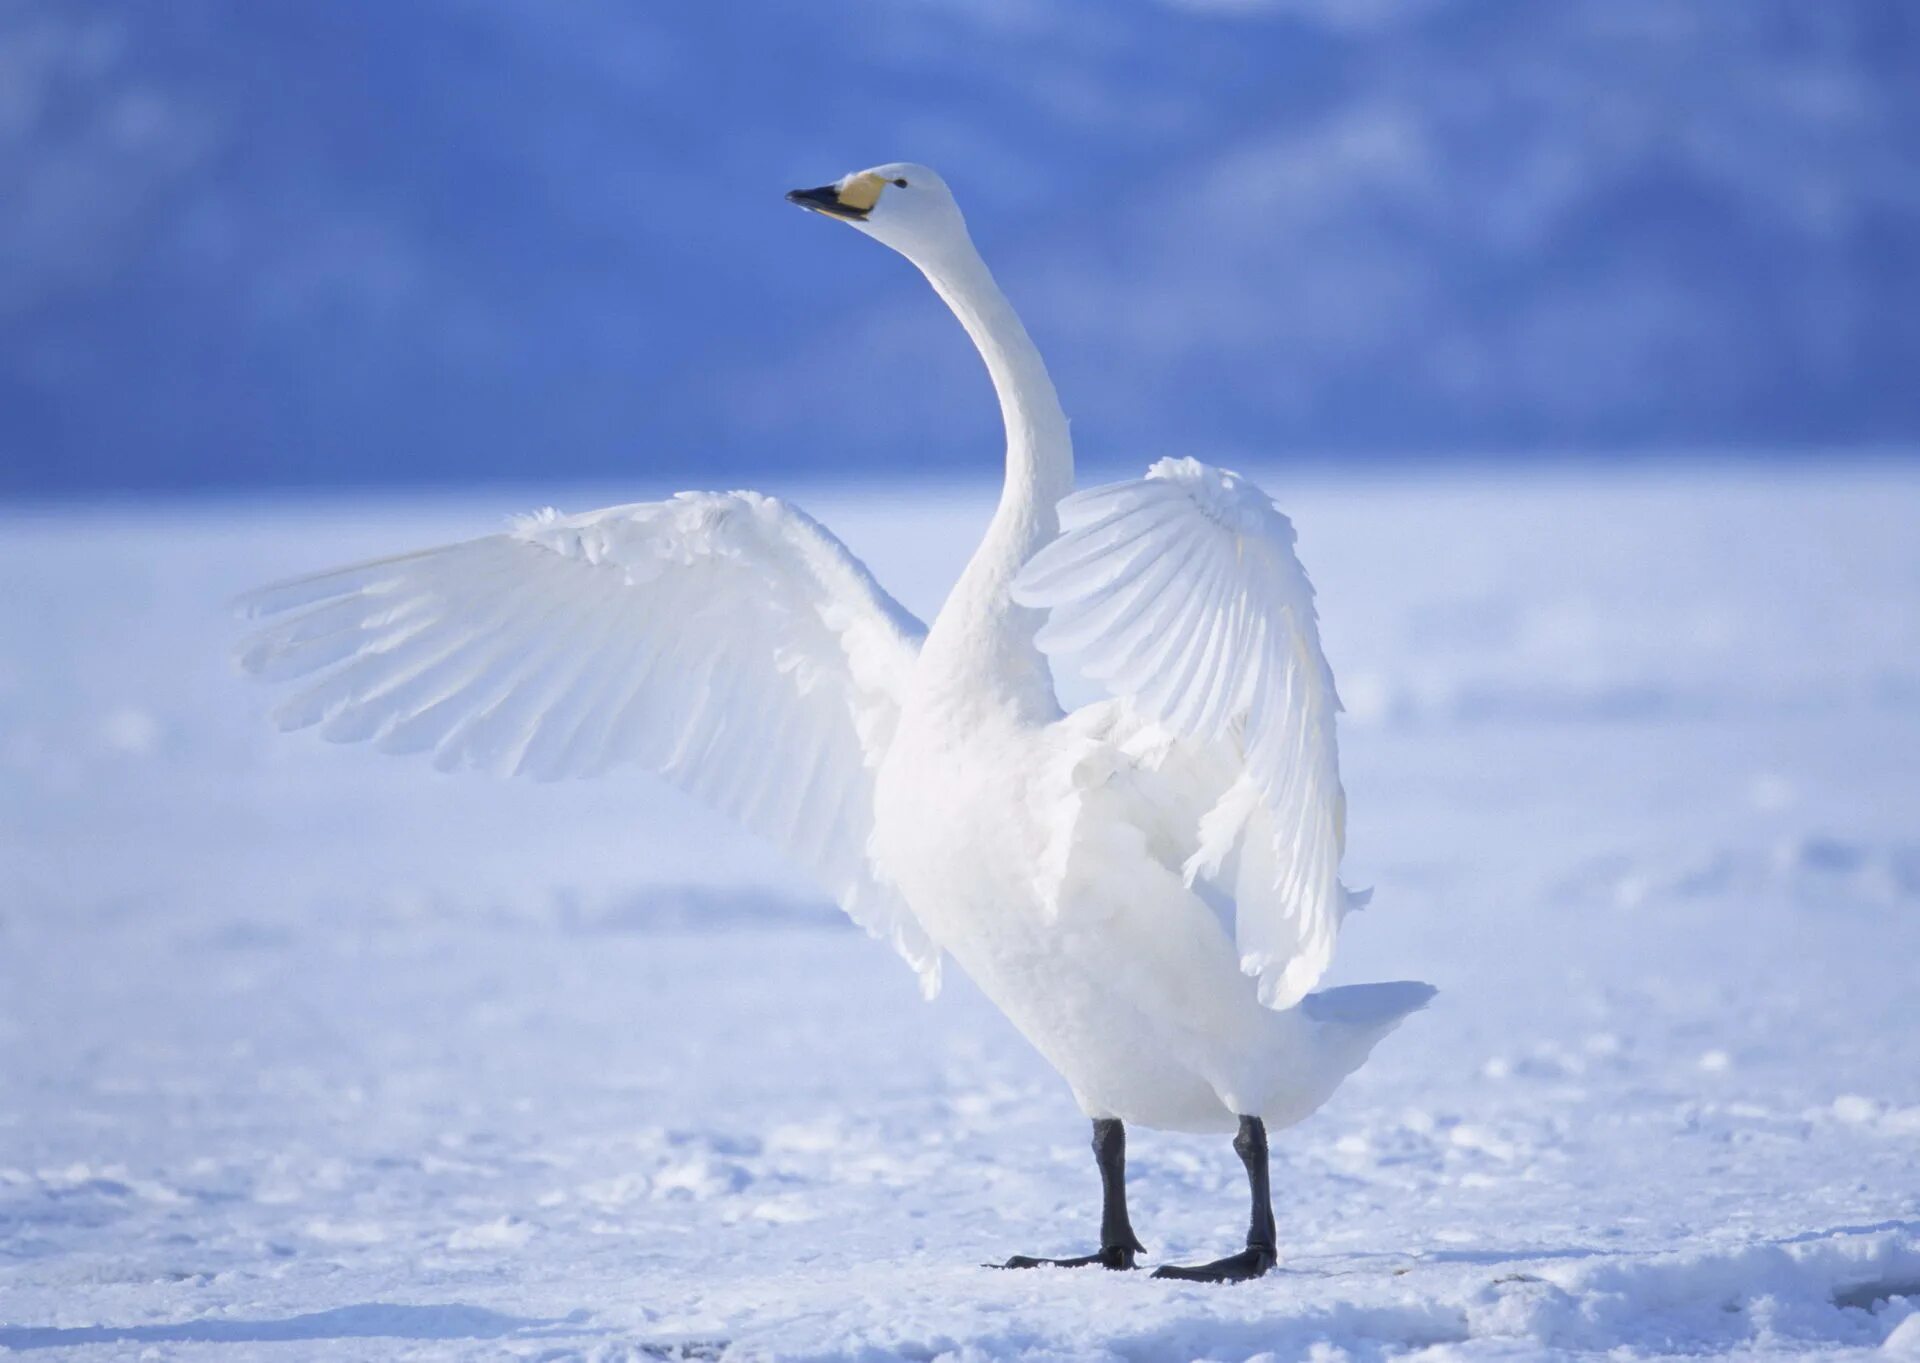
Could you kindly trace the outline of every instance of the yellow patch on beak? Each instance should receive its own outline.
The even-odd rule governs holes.
[[[870,211],[877,203],[886,182],[879,176],[869,172],[864,172],[850,177],[838,190],[838,199],[841,206],[863,214]]]
[[[855,222],[864,221],[877,203],[886,183],[883,178],[869,171],[847,177],[844,181],[811,189],[795,190],[787,194],[788,201],[815,212]]]

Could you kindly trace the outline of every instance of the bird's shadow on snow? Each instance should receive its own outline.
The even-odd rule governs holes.
[[[584,1324],[590,1315],[584,1309],[559,1319],[519,1317],[464,1304],[416,1305],[364,1303],[277,1319],[210,1318],[171,1324],[58,1327],[0,1325],[0,1350],[22,1350],[120,1342],[247,1343],[386,1338],[422,1341],[533,1338],[556,1334],[602,1333]]]

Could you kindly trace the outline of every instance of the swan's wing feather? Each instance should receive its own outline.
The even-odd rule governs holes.
[[[1349,897],[1337,878],[1345,827],[1334,727],[1339,701],[1320,643],[1311,585],[1294,552],[1293,527],[1259,488],[1230,472],[1182,458],[1160,461],[1144,478],[1080,492],[1060,503],[1063,533],[1033,557],[1014,584],[1016,600],[1051,612],[1038,638],[1045,649],[1078,653],[1081,669],[1147,721],[1163,727],[1191,749],[1226,752],[1239,777],[1204,806],[1181,811],[1188,878],[1226,879],[1234,900],[1233,932],[1243,969],[1258,978],[1261,1001],[1284,1009],[1303,998],[1326,970]]]
[[[776,843],[821,881],[860,924],[893,942],[930,983],[937,953],[894,892],[878,880],[864,850],[871,826],[873,772],[889,743],[923,631],[831,534],[794,507],[752,493],[690,493],[573,517],[544,512],[499,535],[339,569],[260,589],[240,601],[259,626],[238,648],[240,666],[263,679],[297,686],[274,716],[283,729],[314,728],[331,741],[368,741],[387,751],[429,754],[440,768],[472,767],[548,780],[596,775],[619,763],[647,766]]]

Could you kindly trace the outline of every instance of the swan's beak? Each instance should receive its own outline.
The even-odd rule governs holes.
[[[852,221],[864,221],[878,201],[885,182],[872,172],[862,172],[845,178],[837,183],[817,188],[791,191],[786,196],[789,201],[814,211]]]
[[[865,219],[869,210],[850,206],[842,200],[838,184],[809,189],[797,189],[787,193],[786,198],[789,202],[826,215],[857,221]]]

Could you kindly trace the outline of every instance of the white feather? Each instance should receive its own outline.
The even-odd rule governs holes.
[[[1242,811],[1241,782],[1218,795],[1219,804],[1186,810],[1189,871],[1225,864],[1222,829],[1270,841],[1266,857],[1245,860],[1235,908],[1234,939],[1245,971],[1258,977],[1261,1000],[1272,1008],[1291,1008],[1313,987],[1328,966],[1347,898],[1337,878],[1343,835],[1334,719],[1340,704],[1321,648],[1310,582],[1295,554],[1293,527],[1264,493],[1239,475],[1185,458],[1155,463],[1144,478],[1080,492],[1061,503],[1062,534],[1032,557],[1013,584],[1016,601],[1051,612],[1038,642],[1050,651],[1081,654],[1083,670],[1146,719],[1166,727],[1190,745],[1230,751],[1260,809]]]
[[[938,953],[866,857],[874,778],[924,631],[831,535],[798,510],[755,493],[690,494],[568,518],[549,511],[523,520],[511,532],[281,583],[243,597],[244,610],[265,623],[239,646],[240,666],[264,679],[302,683],[277,714],[283,728],[317,727],[331,741],[371,741],[390,751],[431,752],[440,767],[475,767],[550,780],[597,775],[618,759],[646,765],[781,844],[871,932],[890,941],[929,979]]]

